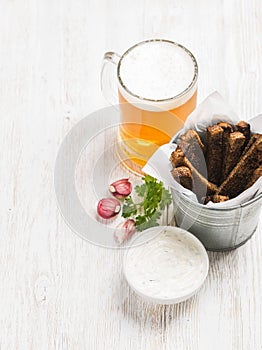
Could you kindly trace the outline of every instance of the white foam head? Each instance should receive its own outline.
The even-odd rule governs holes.
[[[119,88],[121,93],[127,101],[134,104],[141,103],[145,103],[152,107],[158,107],[162,109],[172,109],[186,102],[194,93],[196,89],[197,71],[197,64],[194,57],[187,49],[169,41],[161,40],[144,41],[130,49],[122,56],[118,69],[119,83]]]

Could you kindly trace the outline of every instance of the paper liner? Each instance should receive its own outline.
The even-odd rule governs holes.
[[[224,100],[218,92],[214,92],[205,99],[191,114],[187,119],[182,130],[173,138],[176,139],[178,135],[182,134],[189,129],[193,129],[200,133],[205,131],[208,126],[213,125],[221,121],[225,121],[232,124],[236,124],[241,120]],[[177,145],[171,141],[171,143],[161,146],[152,156],[142,170],[148,174],[164,182],[168,186],[183,194],[188,197],[193,201],[198,202],[196,195],[191,191],[186,189],[174,180],[170,172],[172,168],[171,164],[169,160],[171,153],[176,149]],[[236,197],[227,201],[219,203],[214,203],[210,201],[205,207],[228,208],[243,204],[254,198],[262,193],[262,176],[249,188]],[[262,114],[247,121],[250,123],[252,132],[262,133]]]

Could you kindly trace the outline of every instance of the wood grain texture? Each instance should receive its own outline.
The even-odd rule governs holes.
[[[137,349],[204,350],[208,349],[256,350],[262,348],[261,318],[262,272],[261,228],[247,244],[237,250],[226,253],[210,253],[210,272],[206,283],[197,295],[188,301],[174,306],[156,306],[145,303],[130,291],[123,278],[122,267],[123,252],[100,248],[84,241],[71,232],[64,222],[57,208],[53,185],[53,171],[57,152],[60,144],[68,131],[85,116],[106,104],[100,92],[99,75],[103,53],[109,50],[122,52],[131,45],[146,38],[165,37],[182,43],[195,53],[200,66],[199,101],[215,89],[219,90],[244,120],[262,112],[262,40],[262,3],[258,0],[205,1],[183,0],[114,0],[110,1],[60,0],[1,0],[0,5],[0,113],[1,117],[0,140],[1,217],[0,254],[0,350],[51,349]]]

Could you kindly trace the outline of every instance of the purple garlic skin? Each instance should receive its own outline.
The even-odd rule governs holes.
[[[100,200],[99,201],[97,205],[97,211],[98,215],[105,219],[109,219],[115,216],[120,212],[121,206],[120,202],[114,198],[104,198]]]
[[[132,190],[132,185],[129,180],[130,179],[125,178],[114,182],[109,186],[109,190],[112,194],[114,196],[119,199],[123,199],[131,194]]]
[[[120,244],[121,244],[131,238],[136,231],[135,221],[133,219],[129,219],[122,223],[121,223],[117,226],[115,231],[114,234],[115,241]]]

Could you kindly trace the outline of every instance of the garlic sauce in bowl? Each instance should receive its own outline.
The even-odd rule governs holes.
[[[174,304],[186,300],[196,293],[205,281],[208,272],[209,264],[208,256],[204,247],[198,239],[190,233],[178,227],[166,226],[160,226],[148,229],[133,238],[132,244],[125,257],[124,264],[124,274],[126,279],[130,286],[135,292],[149,301],[161,304]]]

